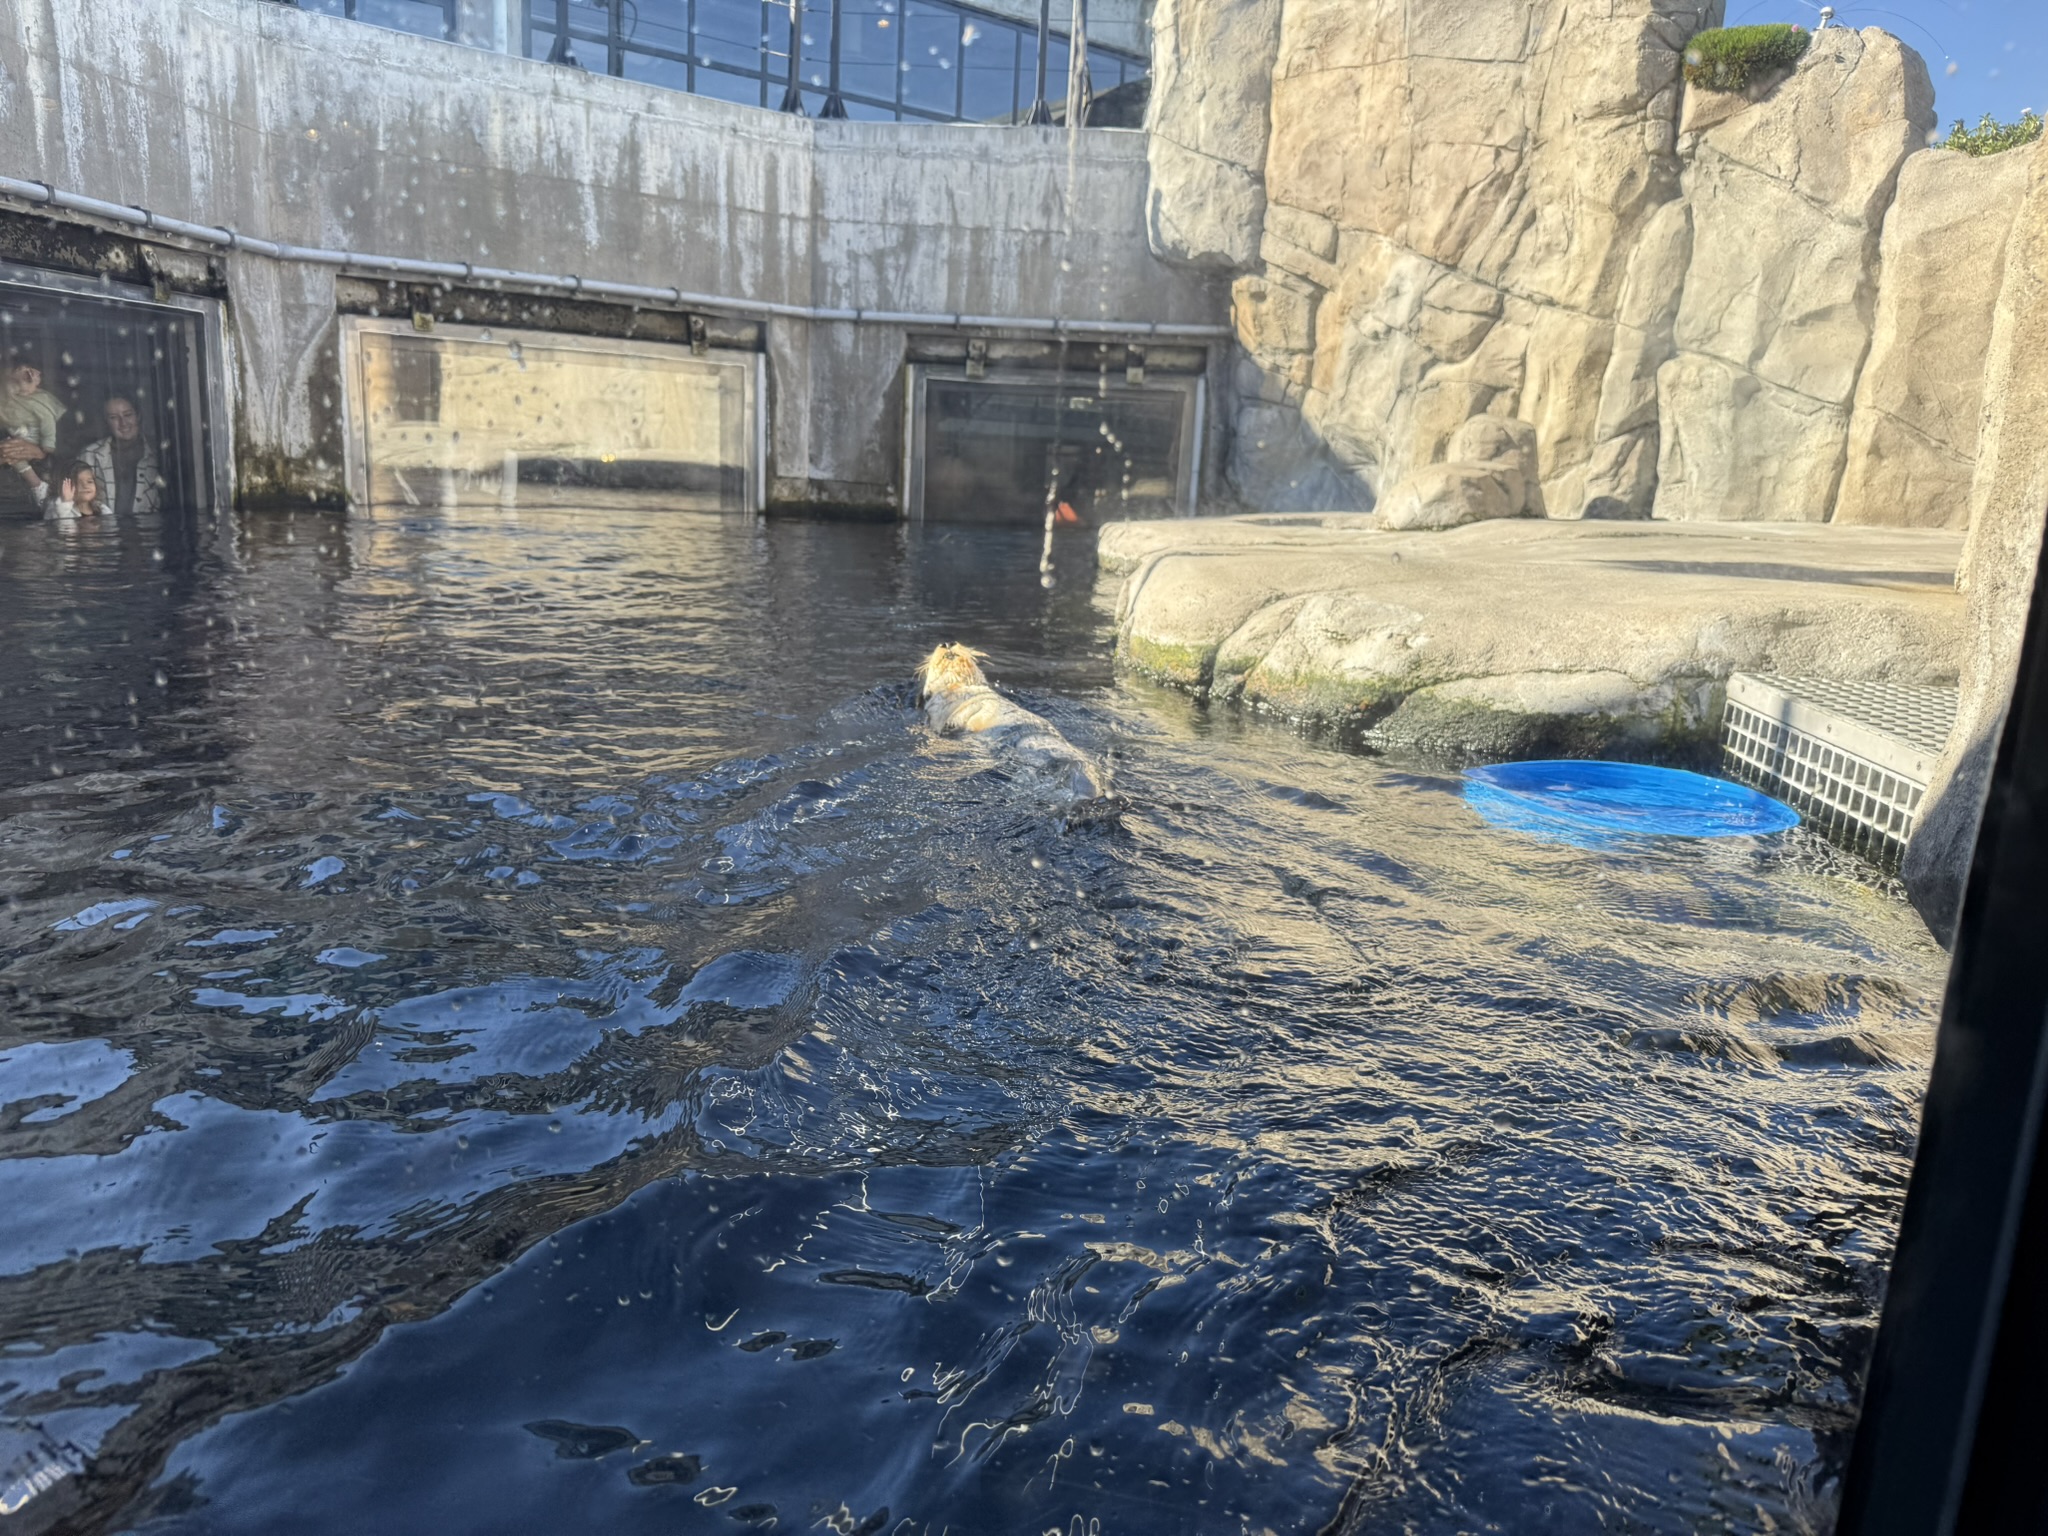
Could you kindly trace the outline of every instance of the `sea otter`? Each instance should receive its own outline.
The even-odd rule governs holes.
[[[958,644],[937,646],[918,668],[918,701],[933,729],[946,735],[965,734],[976,737],[1020,771],[1019,776],[1045,786],[1069,805],[1105,799],[1106,789],[1101,771],[1050,723],[1000,694],[989,683],[978,663],[986,654]]]

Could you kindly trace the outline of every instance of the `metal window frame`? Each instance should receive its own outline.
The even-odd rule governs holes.
[[[765,353],[718,347],[699,355],[686,345],[647,340],[588,336],[532,329],[438,323],[427,333],[418,332],[409,320],[347,314],[340,317],[339,353],[343,382],[341,412],[344,447],[344,482],[353,512],[367,516],[376,509],[369,495],[367,422],[359,420],[359,402],[367,398],[364,337],[375,335],[421,340],[438,338],[487,346],[520,346],[661,361],[709,362],[739,370],[746,411],[747,474],[742,500],[751,516],[765,510],[767,458]]]
[[[892,82],[898,121],[902,120],[904,81],[908,71],[905,56],[907,45],[908,20],[906,6],[899,1],[894,9],[895,57],[895,76]]]
[[[904,367],[904,445],[901,516],[909,522],[924,522],[924,463],[927,440],[928,386],[933,382],[957,382],[994,388],[1078,388],[1071,375],[1053,369],[1013,366],[988,368],[981,377],[970,377],[964,365],[909,362]],[[1108,385],[1112,394],[1175,394],[1183,397],[1179,433],[1175,517],[1192,517],[1198,504],[1200,481],[1201,424],[1206,404],[1206,378],[1193,375],[1154,376],[1141,385],[1115,380]]]
[[[219,300],[173,292],[160,299],[154,290],[137,285],[82,277],[0,260],[0,285],[122,303],[196,317],[200,356],[187,360],[187,384],[203,407],[188,421],[189,449],[194,466],[201,468],[210,484],[200,487],[200,506],[231,507],[235,498],[233,420],[229,410],[227,336]]]

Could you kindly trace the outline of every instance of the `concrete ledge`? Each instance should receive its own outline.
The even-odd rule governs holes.
[[[1127,573],[1117,600],[1119,664],[1207,699],[1238,702],[1382,748],[1456,759],[1553,754],[1693,758],[1710,752],[1727,675],[1735,670],[1918,684],[1954,685],[1963,643],[1963,601],[1952,584],[1963,541],[1954,532],[1797,524],[1487,522],[1439,533],[1381,533],[1369,516],[1275,516],[1118,524],[1102,530],[1099,559],[1105,572]]]
[[[1379,537],[1376,518],[1372,513],[1269,513],[1230,517],[1212,517],[1124,522],[1104,526],[1097,551],[1100,569],[1111,574],[1126,574],[1151,556],[1166,552],[1208,552],[1337,549],[1368,546]]]

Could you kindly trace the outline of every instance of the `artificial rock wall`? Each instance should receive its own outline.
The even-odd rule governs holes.
[[[2019,210],[2009,227],[2009,248],[1982,365],[1984,406],[1969,497],[1969,529],[1959,577],[1968,605],[1967,641],[1961,658],[1959,716],[1902,870],[1914,904],[1943,942],[1955,931],[1983,803],[2012,694],[2048,516],[2048,286],[2048,155],[2037,152],[1996,157],[2016,164]]]
[[[1884,230],[1877,307],[1870,351],[1858,383],[1847,445],[1847,469],[1834,516],[1838,522],[1968,527],[1995,319],[2023,197],[2043,158],[2030,148],[1979,159],[1945,152],[1915,154],[1904,163]]]
[[[1167,258],[1231,274],[1238,341],[1229,479],[1242,504],[1260,510],[1347,510],[1441,495],[1444,461],[1467,451],[1459,429],[1476,415],[1510,424],[1526,513],[1965,526],[1990,323],[2027,152],[1984,161],[1921,149],[1934,123],[1932,87],[1921,59],[1888,33],[1828,28],[1795,71],[1739,96],[1688,92],[1680,70],[1685,40],[1721,19],[1719,0],[1620,0],[1595,8],[1558,0],[1161,0],[1151,142],[1150,239]]]

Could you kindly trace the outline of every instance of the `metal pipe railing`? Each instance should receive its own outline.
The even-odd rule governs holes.
[[[570,0],[555,0],[555,36],[547,60],[551,64],[573,68],[581,68],[579,61],[575,58],[572,46],[570,16]]]
[[[789,23],[788,84],[779,110],[799,116],[806,116],[801,91],[802,15],[803,0],[788,0]]]
[[[842,25],[842,0],[830,0],[828,91],[819,112],[820,119],[841,120],[848,118],[848,112],[841,93]]]
[[[1069,74],[1065,105],[1065,119],[1070,126],[1086,128],[1093,101],[1093,90],[1088,61],[1086,0],[1073,0],[1069,34]]]
[[[891,311],[877,308],[805,306],[692,292],[675,287],[616,282],[573,275],[537,273],[461,262],[436,261],[272,241],[225,227],[191,222],[58,189],[43,181],[0,176],[0,195],[220,248],[280,261],[356,270],[394,277],[424,278],[568,292],[573,295],[730,312],[743,316],[936,329],[981,329],[1080,334],[1107,334],[1191,339],[1218,338],[1231,334],[1229,326],[1147,321],[1100,320]]]
[[[1050,33],[1050,0],[1040,0],[1036,47],[1034,102],[1022,120],[1024,125],[1042,126],[1052,124],[1052,114],[1046,98],[1047,58]]]

